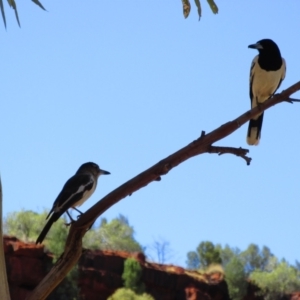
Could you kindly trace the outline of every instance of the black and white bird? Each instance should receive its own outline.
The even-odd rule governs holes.
[[[82,164],[75,174],[65,184],[62,190],[54,202],[53,206],[48,215],[46,219],[47,220],[51,214],[51,216],[36,241],[36,244],[41,243],[44,239],[51,227],[53,223],[59,219],[62,214],[66,212],[72,221],[73,221],[67,209],[73,208],[81,213],[76,207],[81,205],[92,195],[96,188],[97,184],[98,177],[102,174],[106,175],[111,173],[107,171],[100,169],[98,165],[92,162],[87,162],[89,163]]]
[[[249,45],[248,48],[257,49],[260,53],[253,59],[250,72],[250,89],[251,109],[262,103],[271,97],[276,91],[285,77],[286,71],[286,62],[281,56],[280,50],[275,42],[270,39],[262,39],[255,44]],[[249,121],[247,137],[247,143],[250,145],[258,145],[260,139],[263,120],[263,112]]]

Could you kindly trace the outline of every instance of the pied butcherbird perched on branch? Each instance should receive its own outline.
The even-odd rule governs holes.
[[[248,48],[257,49],[260,53],[253,59],[250,72],[250,89],[251,109],[262,103],[271,97],[276,91],[285,77],[286,69],[286,64],[284,58],[281,57],[280,51],[276,43],[270,39],[263,39],[254,44],[248,46]],[[247,137],[247,143],[250,145],[258,145],[260,139],[264,113],[262,112],[252,119],[249,122]]]
[[[53,206],[46,219],[47,220],[51,214],[51,216],[36,241],[36,244],[41,243],[50,229],[53,223],[59,219],[62,214],[66,212],[72,221],[73,221],[67,209],[73,208],[81,213],[76,207],[81,205],[92,195],[96,188],[97,184],[98,177],[102,174],[106,175],[111,173],[107,171],[100,169],[98,165],[92,162],[88,162],[80,166],[78,170],[65,184],[62,190],[54,202]]]

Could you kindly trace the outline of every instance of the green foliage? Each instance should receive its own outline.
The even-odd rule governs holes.
[[[216,4],[213,0],[207,0],[208,3],[213,13],[216,14],[218,13],[218,8]]]
[[[190,1],[188,0],[182,0],[183,10],[184,17],[187,18],[189,15],[191,8]],[[216,14],[218,13],[218,8],[214,0],[207,0],[208,3],[213,13]],[[194,0],[195,4],[196,5],[199,18],[199,20],[200,20],[202,12],[200,1],[201,0]]]
[[[114,219],[109,222],[108,223],[106,219],[102,219],[99,227],[90,231],[85,234],[83,241],[84,247],[91,249],[112,250],[121,250],[129,252],[142,252],[142,248],[140,244],[135,240],[134,235],[134,231],[133,227],[129,225],[128,219],[122,215],[119,215],[119,217]]]
[[[125,288],[133,290],[134,292],[138,294],[142,294],[145,290],[145,286],[144,284],[141,280],[142,274],[142,269],[139,263],[139,262],[132,258],[127,258],[124,263],[124,270],[122,276],[123,281],[124,279],[124,286]]]
[[[187,253],[187,258],[186,265],[187,263],[187,268],[193,270],[199,269],[200,265],[200,261],[199,256],[196,251],[191,251]]]
[[[213,243],[209,241],[204,241],[206,242],[201,242],[197,248],[198,256],[199,254],[200,267],[203,268],[207,268],[209,265],[214,264],[221,264],[222,260],[221,262],[220,250],[219,249],[215,247]]]
[[[21,211],[8,214],[4,222],[5,233],[11,235],[15,236],[20,239],[27,242],[35,242],[36,239],[46,222],[47,212],[40,214],[30,211],[21,210]],[[54,261],[57,260],[64,250],[65,242],[67,237],[68,231],[67,227],[65,225],[66,219],[61,218],[53,224],[45,240],[46,246],[54,256]],[[59,299],[60,300],[67,300],[71,299],[74,300],[79,299],[79,292],[77,284],[77,267],[75,267],[66,277],[50,296],[49,300]]]
[[[219,250],[222,263],[223,267],[224,267],[231,261],[233,257],[235,257],[239,256],[240,252],[241,251],[237,248],[231,248],[231,247],[227,245],[223,248],[219,245],[218,245],[215,247]]]
[[[108,300],[154,300],[154,298],[149,295],[145,293],[141,295],[139,295],[135,294],[132,290],[124,288],[120,288],[122,289],[118,289],[113,295],[108,298]]]
[[[18,212],[9,213],[4,221],[4,230],[6,234],[12,235],[22,240],[27,242],[35,240],[44,224],[45,223],[46,213],[40,214],[30,211],[22,210]]]
[[[218,246],[214,246],[213,242],[207,241],[203,241],[205,242],[201,242],[197,248],[197,252],[193,251],[188,252],[187,257],[187,261],[186,261],[188,269],[200,269],[198,268],[206,269],[209,265],[214,264],[220,264],[222,263],[221,254],[221,248]]]
[[[300,290],[300,271],[295,267],[290,266],[284,261],[276,265],[272,272],[266,272],[259,270],[254,271],[250,276],[250,280],[254,282],[261,290],[261,295],[264,295],[266,300],[278,300],[286,294],[289,294],[295,291]]]
[[[68,221],[64,218],[60,218],[53,224],[44,242],[46,246],[54,256],[55,260],[58,259],[63,252],[68,234],[69,228],[65,225]]]
[[[18,212],[9,213],[5,219],[4,224],[4,230],[6,234],[14,236],[26,242],[34,242],[40,233],[46,222],[46,218],[48,213],[46,211],[41,214],[36,213],[32,211],[22,210]],[[50,252],[54,254],[55,260],[59,257],[63,251],[68,231],[67,227],[65,226],[66,220],[60,217],[52,226],[44,242]]]
[[[289,266],[284,260],[280,264],[277,258],[271,252],[269,248],[264,246],[261,250],[256,244],[251,244],[242,252],[236,248],[232,248],[227,245],[223,248],[219,245],[214,246],[211,242],[206,241],[199,244],[197,251],[188,252],[187,268],[195,269],[199,266],[203,269],[207,269],[208,265],[215,263],[220,260],[225,272],[225,279],[227,283],[230,297],[234,300],[238,300],[243,298],[247,291],[248,279],[254,282],[261,290],[260,295],[265,297],[266,300],[276,300],[285,295],[300,290],[300,263],[296,261],[296,266]]]
[[[19,27],[20,25],[19,17],[18,15],[17,6],[15,0],[7,0],[8,3],[10,7],[14,10],[16,19],[18,23]],[[2,17],[4,23],[5,29],[6,27],[6,20],[5,13],[4,9],[3,0],[0,0],[0,6]],[[40,4],[39,0],[32,0],[32,2],[33,2],[42,9],[45,10],[45,9],[41,3]]]
[[[300,273],[300,263],[297,259],[295,263],[295,267]]]
[[[272,256],[273,258],[273,255],[270,250],[269,248],[264,246],[262,250],[260,250],[258,246],[254,244],[250,244],[247,249],[240,254],[241,258],[243,259],[245,263],[245,267],[246,271],[248,274],[254,271],[255,270],[265,270],[268,265],[269,267],[269,261]]]
[[[84,246],[91,249],[114,250],[121,250],[129,252],[142,252],[142,247],[134,238],[134,230],[132,226],[130,226],[128,221],[124,216],[120,215],[119,217],[114,219],[110,222],[107,222],[106,219],[102,219],[100,226],[87,232],[87,233],[83,240]],[[46,222],[47,213],[46,211],[41,214],[36,213],[32,211],[27,211],[21,210],[21,211],[8,214],[4,223],[4,230],[6,234],[15,236],[20,239],[27,242],[34,242],[40,233]],[[53,253],[56,260],[60,256],[64,249],[65,243],[68,233],[68,227],[64,224],[68,221],[62,217],[52,225],[51,229],[47,235],[44,243],[51,253]]]
[[[78,283],[78,269],[76,265],[68,274],[53,292],[48,296],[47,300],[78,300],[80,299],[80,295],[78,286],[77,281]]]
[[[245,266],[243,261],[238,257],[234,256],[227,264],[225,268],[225,279],[227,283],[229,294],[231,299],[234,300],[241,300],[246,295],[247,291],[247,286],[248,284],[246,280]]]

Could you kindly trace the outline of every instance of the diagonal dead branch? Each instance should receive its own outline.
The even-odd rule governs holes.
[[[279,103],[286,101],[289,99],[293,101],[290,97],[292,94],[300,90],[300,82],[298,82],[281,93],[275,95],[264,103],[257,107],[248,111],[237,118],[224,124],[207,134],[203,131],[200,137],[186,146],[174,153],[159,162],[109,193],[88,210],[75,222],[71,225],[64,252],[59,260],[38,286],[27,298],[26,300],[45,299],[51,292],[63,279],[79,259],[82,251],[82,238],[87,230],[96,219],[109,208],[119,201],[152,182],[160,180],[162,176],[167,174],[170,170],[186,160],[200,154],[209,153],[214,149],[212,144],[224,138],[232,133],[248,121],[259,113]],[[217,153],[228,153],[237,154],[230,151],[228,147],[220,147],[224,150]],[[246,153],[243,155],[237,155],[243,157],[247,162]],[[229,151],[224,151],[225,148]]]
[[[208,153],[217,153],[218,155],[229,154],[233,154],[244,159],[246,162],[249,166],[252,159],[246,155],[250,151],[247,149],[230,147],[211,146],[210,146],[208,150]]]

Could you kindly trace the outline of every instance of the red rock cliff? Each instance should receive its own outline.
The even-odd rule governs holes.
[[[85,250],[78,264],[79,273],[78,284],[82,298],[86,300],[106,300],[114,291],[122,286],[122,277],[124,261],[129,256],[134,257],[139,261],[143,269],[143,281],[146,286],[147,292],[153,296],[156,300],[230,300],[228,294],[226,283],[220,273],[214,273],[202,275],[196,272],[191,272],[179,267],[168,265],[163,265],[146,262],[144,254],[139,253],[132,255],[124,252],[102,251],[95,251]],[[40,282],[52,265],[52,255],[45,253],[43,246],[30,243],[24,243],[13,237],[5,237],[4,238],[4,248],[6,260],[6,264],[10,290],[12,300],[24,300],[28,294]],[[261,300],[263,299],[255,296],[257,289],[249,284],[249,289],[247,294],[243,300]],[[293,300],[300,300],[300,293],[295,293],[288,299]]]

